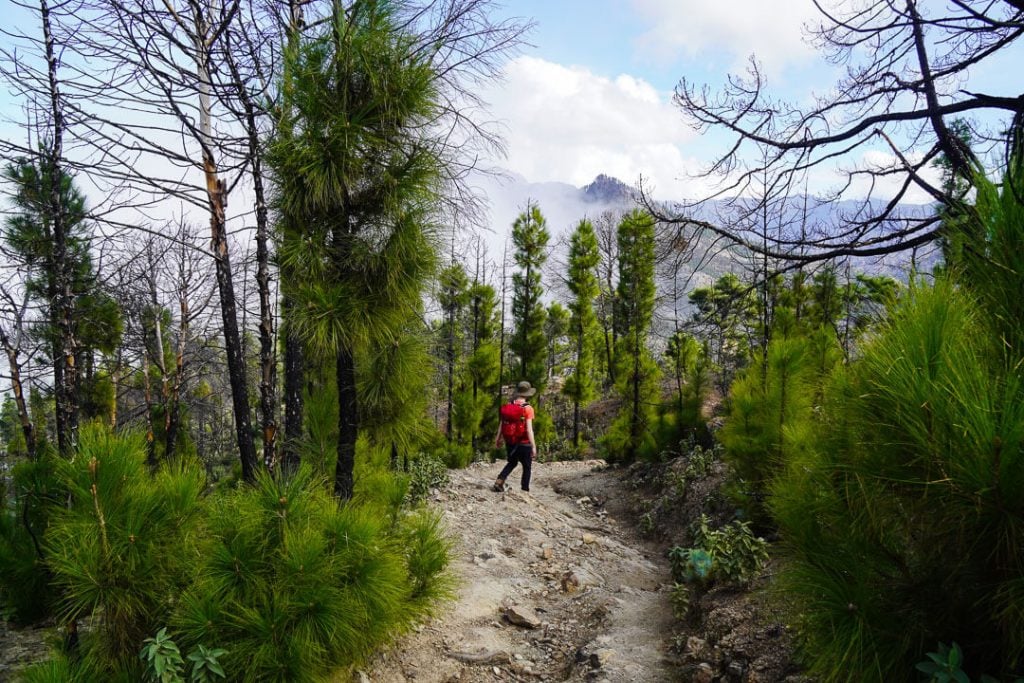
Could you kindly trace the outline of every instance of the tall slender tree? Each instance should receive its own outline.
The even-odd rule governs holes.
[[[543,291],[541,269],[547,258],[547,246],[550,238],[545,219],[537,205],[531,204],[513,223],[512,238],[515,247],[514,260],[520,271],[513,274],[513,315],[515,330],[510,348],[518,358],[520,378],[530,381],[534,387],[542,388],[546,383],[544,323],[546,314],[542,299]]]
[[[600,291],[596,269],[600,258],[597,241],[592,222],[582,219],[571,236],[568,266],[568,286],[573,296],[569,306],[571,316],[569,328],[570,342],[573,348],[574,362],[573,372],[567,380],[563,392],[573,400],[573,445],[578,448],[580,432],[580,408],[596,396],[594,369],[594,349],[593,340],[597,325],[594,303]]]
[[[658,371],[648,348],[648,339],[655,306],[656,294],[654,278],[654,218],[639,209],[623,216],[618,229],[618,254],[619,281],[617,286],[618,320],[622,331],[616,352],[617,374],[617,388],[625,403],[614,430],[618,432],[621,451],[618,455],[627,461],[635,460],[648,436],[648,430],[653,404],[658,401],[657,375]]]
[[[280,259],[297,276],[289,289],[299,305],[291,322],[311,346],[334,361],[338,406],[338,435],[334,490],[340,498],[352,496],[356,440],[360,429],[355,360],[360,349],[395,338],[419,300],[421,289],[437,258],[430,223],[431,198],[437,191],[439,160],[433,149],[422,141],[422,125],[436,116],[438,105],[432,66],[425,57],[413,50],[415,39],[397,24],[390,3],[355,2],[346,9],[337,4],[326,31],[290,53],[286,67],[284,92],[287,98],[279,109],[278,128],[267,160],[276,178]]]

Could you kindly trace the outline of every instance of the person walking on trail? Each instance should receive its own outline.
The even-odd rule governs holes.
[[[522,491],[529,492],[532,462],[536,454],[536,443],[533,430],[534,409],[526,402],[536,391],[528,381],[520,381],[517,386],[510,403],[501,406],[499,428],[495,441],[496,447],[500,448],[503,440],[507,451],[507,463],[500,473],[492,488],[497,492],[505,491],[505,482],[518,463],[522,465],[521,484]]]

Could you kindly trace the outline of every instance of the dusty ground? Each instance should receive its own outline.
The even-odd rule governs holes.
[[[630,524],[622,523],[605,504],[621,483],[597,461],[535,464],[530,495],[518,492],[518,469],[509,481],[514,487],[507,493],[493,493],[489,488],[502,464],[476,464],[465,470],[451,472],[451,483],[433,497],[457,542],[453,569],[459,580],[457,600],[394,649],[378,657],[360,678],[377,683],[515,680],[649,682],[680,680],[680,669],[672,653],[675,625],[668,598],[670,575],[665,554],[638,539]]]

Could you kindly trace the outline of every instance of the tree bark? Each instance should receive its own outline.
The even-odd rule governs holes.
[[[291,315],[294,303],[286,293],[281,300],[284,308],[285,331],[284,340],[285,344],[284,355],[284,400],[285,404],[284,427],[284,441],[282,451],[282,469],[286,472],[295,472],[300,464],[299,445],[302,436],[303,422],[303,386],[305,372],[302,341],[293,330],[293,326],[288,321]]]
[[[49,95],[53,129],[50,149],[48,198],[53,242],[53,270],[50,275],[54,283],[51,292],[52,317],[57,333],[53,346],[56,414],[58,448],[61,454],[68,456],[77,448],[78,432],[78,377],[76,363],[77,347],[74,336],[74,301],[69,260],[67,227],[61,194],[62,176],[61,169],[64,123],[57,73],[58,64],[50,24],[50,10],[46,0],[40,0],[44,45],[48,71]]]
[[[11,387],[18,413],[19,422],[26,442],[26,451],[29,458],[33,460],[36,458],[36,442],[34,428],[28,410],[23,391],[23,385],[21,377],[21,365],[19,357],[20,353],[17,347],[12,343],[4,330],[0,327],[0,342],[4,347],[8,360],[10,375]]]
[[[196,61],[200,104],[199,111],[203,164],[210,211],[211,240],[220,299],[225,345],[232,398],[237,443],[244,482],[253,483],[258,464],[250,419],[244,359],[238,325],[236,303],[226,230],[226,208],[227,188],[219,177],[212,147],[212,133],[209,64],[208,65],[207,26],[197,12],[196,43]]]
[[[339,432],[338,437],[334,492],[337,497],[343,500],[351,499],[354,488],[354,472],[355,450],[358,433],[358,412],[354,356],[348,345],[343,343],[336,356],[336,378],[339,414],[338,423]]]

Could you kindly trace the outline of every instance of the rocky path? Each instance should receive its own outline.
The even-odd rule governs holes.
[[[563,681],[656,682],[680,679],[668,655],[674,626],[667,593],[670,577],[667,562],[655,549],[645,547],[627,525],[617,521],[609,507],[620,483],[593,461],[536,464],[531,495],[518,492],[518,469],[509,483],[517,486],[504,494],[488,490],[502,464],[476,464],[464,470],[451,471],[451,483],[433,497],[457,543],[453,568],[458,580],[457,598],[437,616],[372,663],[359,677],[377,683],[474,681]]]

